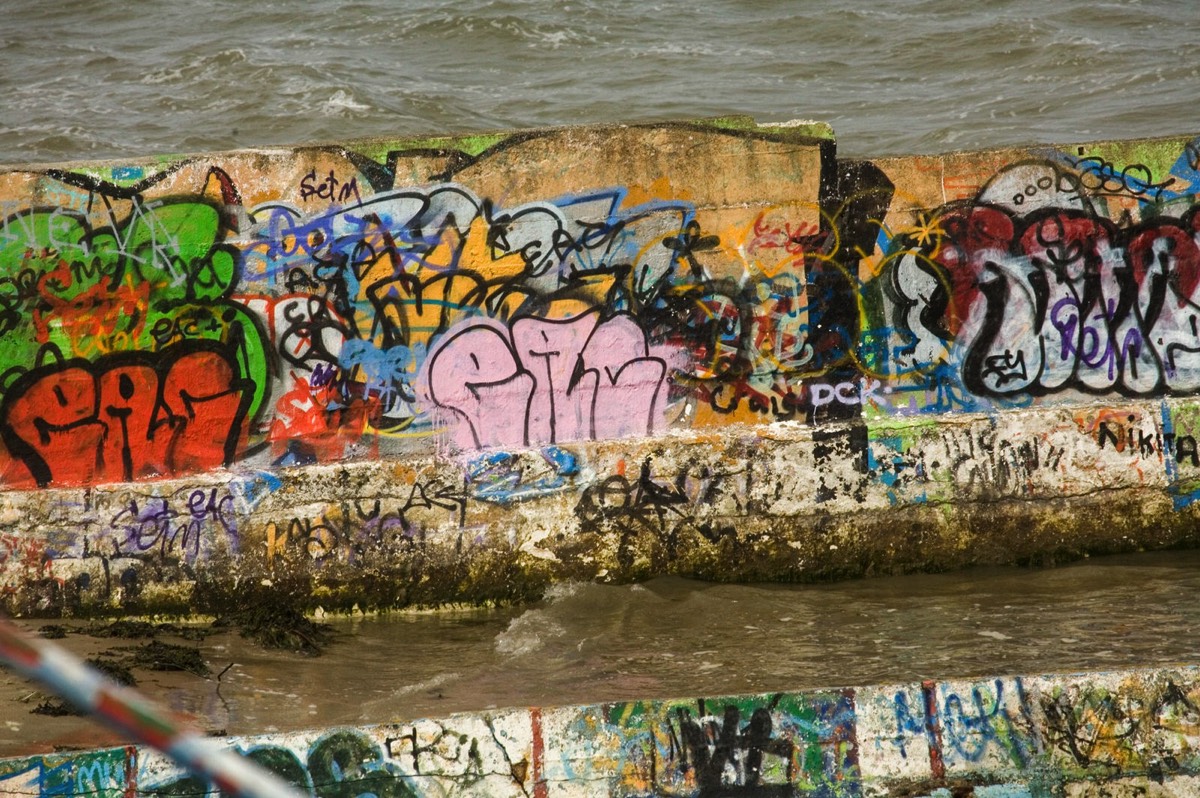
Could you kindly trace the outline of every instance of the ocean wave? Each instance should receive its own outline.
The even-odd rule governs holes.
[[[545,610],[534,609],[527,611],[511,621],[507,629],[495,637],[495,651],[505,657],[514,659],[540,651],[550,640],[563,637],[567,630],[559,623],[550,617]]]
[[[371,106],[357,101],[353,94],[343,89],[339,89],[325,101],[321,107],[322,112],[328,116],[348,116],[354,113],[367,111],[371,110]]]
[[[146,85],[154,85],[184,82],[211,77],[221,70],[229,69],[248,60],[245,51],[240,48],[231,48],[212,53],[204,53],[191,58],[181,65],[162,66],[143,75],[140,82]]]

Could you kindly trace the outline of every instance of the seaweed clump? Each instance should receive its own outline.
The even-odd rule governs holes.
[[[87,659],[86,663],[119,684],[130,687],[136,686],[137,682],[130,668],[124,663],[117,660],[97,657]]]
[[[201,677],[206,677],[211,673],[198,648],[165,643],[154,639],[149,642],[131,649],[128,661],[135,667],[158,671],[185,671]]]
[[[210,630],[202,627],[165,623],[154,623],[141,620],[121,619],[105,624],[92,624],[81,630],[86,635],[101,638],[123,638],[127,639],[154,638],[161,634],[197,641],[202,640],[210,634]]]
[[[265,648],[291,651],[310,656],[318,656],[334,637],[332,627],[311,620],[304,611],[312,603],[314,591],[313,576],[298,568],[277,567],[268,579],[254,574],[254,564],[240,563],[231,567],[233,579],[201,579],[197,582],[195,596],[199,609],[214,616],[213,629],[237,629],[241,636]]]
[[[75,716],[81,716],[86,714],[67,702],[60,698],[48,698],[40,703],[31,710],[30,713],[52,717]]]
[[[214,623],[214,627],[235,627],[242,637],[250,640],[266,648],[292,651],[309,656],[318,656],[333,638],[332,628],[327,625],[315,622],[293,607],[276,604],[268,604],[237,609],[219,617]]]

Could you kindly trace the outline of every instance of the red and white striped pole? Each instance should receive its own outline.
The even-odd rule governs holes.
[[[132,689],[116,684],[61,647],[27,634],[7,619],[0,618],[0,660],[9,667],[38,682],[75,706],[135,740],[155,748],[192,773],[211,782],[227,794],[251,798],[300,798],[300,794],[273,774],[196,732],[179,726],[161,709]]]

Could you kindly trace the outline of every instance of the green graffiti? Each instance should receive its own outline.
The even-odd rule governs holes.
[[[239,278],[239,252],[223,240],[224,228],[219,208],[202,201],[147,203],[131,201],[120,219],[109,209],[110,224],[97,225],[92,217],[70,211],[29,209],[0,220],[0,375],[0,391],[51,350],[60,359],[80,358],[92,362],[104,356],[127,352],[157,352],[190,340],[223,343],[240,372],[237,376],[254,384],[249,416],[254,418],[267,399],[269,362],[265,337],[254,317],[230,297]]]
[[[336,732],[321,740],[313,749],[308,758],[308,767],[318,798],[356,798],[367,794],[382,798],[416,798],[416,794],[409,785],[389,769],[378,746],[359,733],[350,729]]]
[[[824,796],[856,795],[861,781],[853,737],[854,717],[853,699],[848,693],[834,692],[811,695],[755,696],[708,701],[643,701],[605,706],[604,714],[607,730],[624,741],[625,751],[641,751],[635,758],[641,761],[655,759],[659,789],[697,789],[699,795],[723,794],[726,766],[736,760],[742,765],[740,789],[777,789]]]
[[[394,770],[384,756],[379,746],[360,732],[353,730],[338,730],[320,739],[309,752],[306,767],[292,751],[278,746],[265,746],[241,753],[296,788],[301,794],[322,798],[360,798],[366,796],[378,798],[418,798],[418,794],[401,774]],[[200,796],[213,794],[225,798],[233,798],[208,786],[204,781],[193,776],[186,776],[147,790],[147,794],[164,796]]]

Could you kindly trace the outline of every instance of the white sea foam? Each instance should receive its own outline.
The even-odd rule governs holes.
[[[535,609],[527,611],[511,621],[507,629],[495,637],[495,650],[506,657],[515,658],[530,654],[542,649],[548,640],[565,636],[566,630],[543,610]]]
[[[329,116],[344,116],[351,113],[371,110],[371,106],[357,101],[351,93],[339,88],[322,106],[322,112]]]
[[[404,685],[393,690],[392,693],[393,697],[403,696],[432,690],[437,688],[442,687],[451,682],[461,678],[461,674],[454,672],[442,672],[429,679],[412,684]]]

